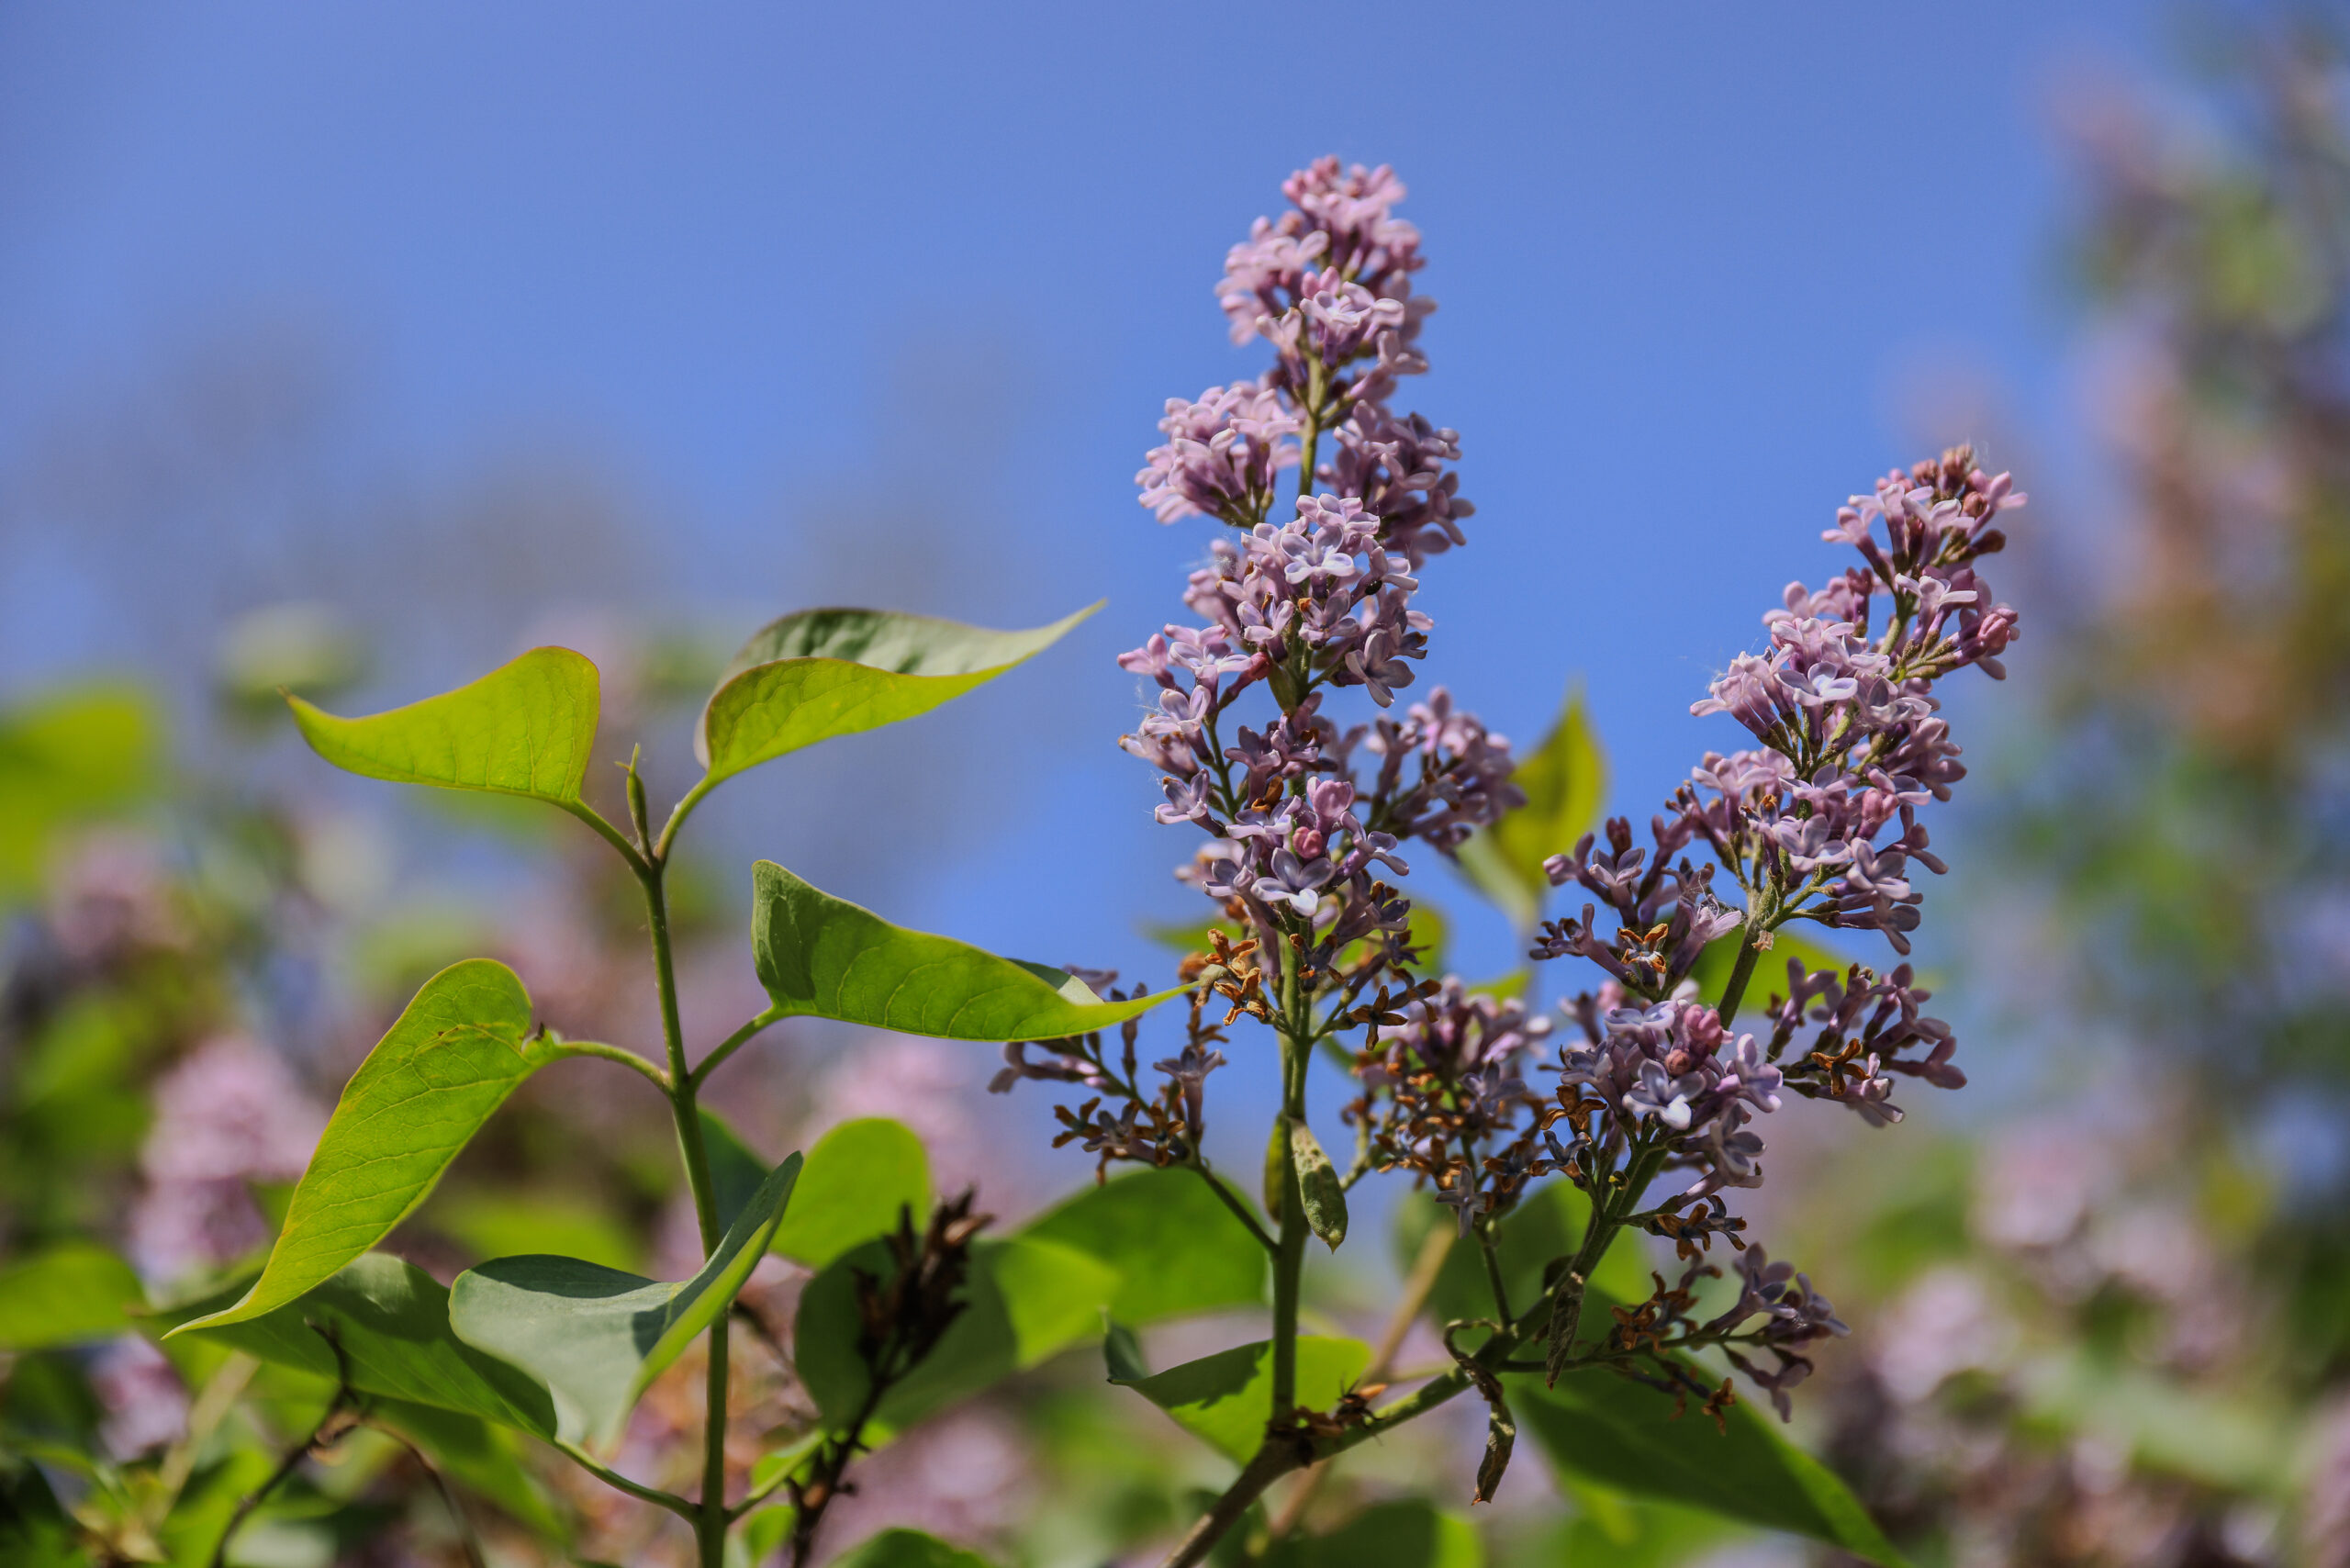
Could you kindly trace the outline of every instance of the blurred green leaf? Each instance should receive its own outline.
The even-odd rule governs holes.
[[[1559,1526],[1546,1543],[1545,1559],[1567,1568],[1668,1568],[1694,1561],[1720,1543],[1737,1528],[1715,1513],[1649,1500],[1629,1498],[1580,1478],[1567,1486],[1576,1506],[1576,1516]]]
[[[0,709],[0,900],[17,899],[36,890],[48,864],[52,840],[60,828],[118,812],[140,800],[157,779],[162,758],[162,722],[152,698],[136,687],[107,685],[62,689]]]
[[[792,1193],[802,1161],[795,1154],[771,1172],[697,1275],[682,1282],[660,1282],[570,1258],[539,1255],[496,1260],[459,1275],[449,1294],[450,1324],[460,1339],[542,1380],[553,1394],[558,1435],[571,1441],[610,1442],[646,1386],[729,1306],[767,1249]]]
[[[1236,1462],[1246,1463],[1262,1442],[1272,1409],[1272,1343],[1269,1340],[1235,1347],[1126,1384],[1165,1410],[1177,1423]],[[1369,1366],[1370,1348],[1360,1340],[1301,1335],[1296,1342],[1296,1399],[1302,1408],[1332,1409]]]
[[[1673,1398],[1599,1368],[1570,1372],[1550,1389],[1537,1376],[1507,1378],[1514,1409],[1557,1466],[1623,1492],[1700,1508],[1734,1519],[1815,1538],[1870,1562],[1897,1568],[1904,1562],[1849,1489],[1831,1472],[1781,1436],[1770,1420],[1743,1400],[1725,1412],[1724,1430],[1694,1409],[1676,1420]]]
[[[1580,687],[1571,689],[1553,728],[1531,752],[1520,754],[1511,780],[1527,795],[1527,801],[1460,845],[1458,858],[1469,879],[1522,929],[1533,928],[1550,888],[1543,862],[1551,856],[1568,851],[1596,823],[1606,795],[1606,762],[1591,725]]]
[[[755,633],[730,663],[703,714],[696,737],[697,753],[711,785],[768,760],[819,742],[918,716],[999,676],[1049,645],[1101,607],[1097,604],[1047,626],[1022,632],[997,632],[918,616],[867,610],[822,609],[784,616]]]
[[[544,1539],[563,1540],[569,1533],[564,1521],[520,1461],[511,1439],[502,1429],[470,1415],[395,1399],[379,1399],[370,1407],[370,1419],[400,1434],[425,1452],[442,1472]]]
[[[185,1324],[182,1330],[254,1318],[300,1296],[385,1237],[428,1195],[449,1163],[525,1077],[553,1056],[552,1049],[533,1036],[531,1000],[513,971],[491,960],[473,959],[450,967],[426,983],[351,1080],[293,1196],[286,1224],[248,1296],[204,1322]]]
[[[526,1372],[463,1341],[450,1328],[450,1293],[418,1267],[385,1254],[368,1252],[301,1297],[254,1316],[231,1316],[226,1309],[208,1310],[232,1297],[235,1286],[196,1303],[158,1312],[153,1320],[175,1334],[198,1332],[228,1346],[333,1383],[347,1371],[352,1389],[469,1414],[546,1438],[555,1435],[555,1409],[547,1389]]]
[[[1276,1544],[1263,1558],[1267,1568],[1483,1568],[1484,1551],[1476,1529],[1464,1518],[1413,1497],[1372,1504],[1333,1531],[1315,1537],[1293,1537]]]
[[[1112,1026],[1182,993],[1171,991],[1118,1002],[1103,1002],[1076,978],[1043,966],[1002,958],[957,941],[893,925],[858,906],[827,895],[772,861],[755,864],[755,955],[759,977],[781,1015],[813,1015],[919,1035],[993,1042],[1067,1037]]]
[[[330,716],[298,697],[288,698],[298,728],[319,756],[349,772],[393,781],[531,797],[564,805],[577,801],[597,732],[599,704],[598,671],[584,655],[560,647],[541,647],[457,689],[376,715],[352,719]]]
[[[0,1562],[33,1568],[80,1568],[93,1561],[80,1545],[76,1527],[58,1501],[45,1476],[36,1464],[0,1450]]]
[[[1083,1252],[1118,1271],[1122,1281],[1109,1306],[1121,1324],[1144,1325],[1182,1315],[1262,1303],[1269,1280],[1269,1255],[1197,1174],[1190,1170],[1145,1169],[1084,1190],[1033,1222],[1020,1233]]]
[[[476,1259],[496,1259],[538,1249],[575,1257],[613,1269],[631,1269],[638,1262],[641,1249],[634,1236],[588,1194],[530,1189],[517,1191],[502,1185],[458,1193],[442,1193],[420,1213],[420,1221],[460,1242]]]
[[[144,1305],[144,1292],[129,1264],[102,1246],[69,1240],[0,1269],[0,1351],[19,1352],[100,1339],[129,1331],[132,1325],[125,1307]]]
[[[922,1532],[904,1529],[891,1529],[874,1535],[835,1561],[838,1568],[991,1568],[986,1559]]]
[[[280,692],[297,688],[315,697],[336,694],[358,680],[366,664],[363,646],[332,606],[312,602],[288,602],[256,609],[236,619],[223,634],[215,668],[215,684],[221,700],[242,716],[258,717],[281,711]]]
[[[910,1212],[918,1225],[931,1209],[928,1158],[919,1137],[903,1124],[882,1117],[845,1122],[825,1134],[809,1153],[794,1206],[775,1236],[772,1249],[812,1269],[822,1269],[848,1249],[897,1229],[901,1210]]]
[[[878,1426],[883,1432],[902,1430],[914,1421],[1102,1333],[1102,1315],[1122,1283],[1117,1271],[1075,1249],[1031,1237],[975,1244],[964,1309],[924,1363],[882,1399]],[[795,1330],[795,1363],[810,1394],[827,1420],[840,1422],[857,1408],[869,1387],[867,1372],[855,1349],[858,1335],[853,1275],[856,1269],[887,1280],[895,1269],[884,1246],[871,1241],[841,1256],[811,1281],[802,1294]]]

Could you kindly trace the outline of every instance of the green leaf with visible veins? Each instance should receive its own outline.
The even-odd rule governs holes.
[[[856,609],[815,609],[784,617],[756,633],[730,664],[703,713],[695,742],[711,784],[815,743],[918,716],[999,676],[1048,646],[1101,607],[1098,603],[1049,625],[1027,631],[1000,632],[908,614]]]
[[[1580,690],[1572,690],[1553,728],[1531,752],[1519,755],[1511,780],[1527,795],[1527,801],[1460,845],[1457,857],[1472,882],[1523,930],[1535,926],[1550,886],[1543,862],[1551,856],[1571,851],[1582,835],[1595,824],[1606,798],[1606,767]]]
[[[168,1334],[197,1333],[237,1350],[332,1381],[347,1375],[353,1390],[466,1413],[544,1438],[555,1436],[555,1407],[547,1389],[530,1373],[465,1343],[451,1332],[449,1292],[416,1266],[385,1254],[369,1252],[298,1298],[253,1316],[206,1310],[235,1289],[158,1316],[158,1322],[178,1322]]]
[[[452,1287],[449,1308],[452,1329],[464,1342],[542,1379],[553,1394],[558,1436],[574,1442],[612,1441],[644,1388],[730,1305],[767,1249],[801,1168],[796,1153],[767,1176],[699,1273],[684,1282],[662,1282],[574,1259],[545,1255],[498,1259],[461,1274]]]
[[[297,726],[316,753],[340,767],[366,777],[445,788],[532,797],[565,805],[577,801],[599,724],[599,672],[584,655],[565,648],[541,646],[458,689],[372,716],[348,719],[329,715],[299,698],[288,697]]]
[[[100,1339],[126,1332],[132,1326],[125,1308],[143,1305],[144,1294],[137,1275],[122,1259],[103,1247],[84,1241],[66,1241],[0,1268],[0,1351],[21,1352]]]
[[[885,1118],[862,1118],[841,1124],[825,1134],[808,1153],[796,1204],[773,1238],[772,1249],[811,1269],[822,1269],[849,1249],[897,1230],[901,1211],[908,1211],[918,1226],[931,1212],[931,1183],[926,1152],[919,1137],[903,1124]]]
[[[1248,1462],[1263,1440],[1272,1402],[1272,1343],[1269,1340],[1231,1348],[1127,1384],[1166,1411],[1175,1421],[1237,1462]],[[1361,1340],[1302,1335],[1296,1341],[1296,1401],[1301,1407],[1328,1411],[1358,1382],[1369,1364],[1371,1350]]]
[[[261,1275],[243,1300],[173,1332],[254,1318],[298,1297],[373,1247],[424,1200],[453,1158],[529,1074],[556,1054],[554,1047],[532,1034],[532,1002],[519,979],[501,963],[476,958],[453,965],[427,981],[350,1081],[289,1204],[286,1220]]]
[[[772,861],[755,864],[755,956],[757,972],[779,1015],[811,1015],[924,1036],[992,1042],[1053,1039],[1095,1032],[1135,1016],[1182,992],[1174,990],[1117,1002],[1104,1002],[1080,980],[1059,970],[992,955],[960,942],[893,925],[863,908],[826,894]]]

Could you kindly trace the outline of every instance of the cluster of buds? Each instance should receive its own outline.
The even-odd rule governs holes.
[[[1383,995],[1368,1010],[1369,1037],[1354,1066],[1364,1092],[1347,1110],[1348,1120],[1362,1128],[1368,1158],[1381,1170],[1407,1169],[1432,1184],[1438,1200],[1454,1211],[1463,1235],[1475,1221],[1506,1209],[1542,1170],[1533,1113],[1542,1101],[1524,1077],[1528,1059],[1551,1029],[1550,1019],[1528,1011],[1520,1000],[1469,992],[1455,977],[1430,982],[1390,1011]]]
[[[1656,1169],[1687,1168],[1699,1173],[1684,1197],[1706,1198],[1726,1187],[1759,1186],[1762,1140],[1748,1125],[1756,1114],[1777,1110],[1783,1076],[1752,1035],[1729,1036],[1716,1010],[1683,996],[1643,1007],[1610,1009],[1583,1042],[1561,1049],[1557,1105],[1548,1116],[1555,1159],[1585,1171],[1615,1170],[1636,1140],[1662,1158]],[[1560,1144],[1556,1129],[1561,1123],[1572,1129],[1572,1143]]]

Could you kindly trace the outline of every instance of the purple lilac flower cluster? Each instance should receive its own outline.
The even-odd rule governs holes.
[[[1928,800],[1946,800],[1964,770],[1932,689],[1940,678],[1971,665],[2001,678],[1998,655],[2017,633],[2015,611],[1993,600],[1975,564],[2005,544],[1996,519],[2024,502],[2007,476],[1986,476],[1964,446],[1879,481],[1873,495],[1854,498],[1823,537],[1854,546],[1863,561],[1817,593],[1795,583],[1767,616],[1768,651],[1737,658],[1692,712],[1734,715],[1762,745],[1726,756],[1709,753],[1651,829],[1653,860],[1620,818],[1548,864],[1553,883],[1575,882],[1594,897],[1580,917],[1548,924],[1534,957],[1582,956],[1606,972],[1600,993],[1576,1003],[1589,1044],[1565,1053],[1560,1109],[1594,1140],[1595,1158],[1608,1167],[1636,1141],[1666,1163],[1697,1170],[1689,1199],[1761,1181],[1752,1116],[1776,1107],[1779,1089],[1842,1102],[1880,1126],[1901,1115],[1890,1099],[1896,1072],[1950,1089],[1964,1084],[1950,1027],[1919,1011],[1927,997],[1906,963],[1884,977],[1858,964],[1841,973],[1789,963],[1786,997],[1772,999],[1769,1043],[1727,1029],[1756,958],[1789,922],[1880,931],[1906,956],[1922,897],[1910,879],[1913,866],[1942,872],[1918,811]],[[1690,977],[1708,946],[1740,930],[1740,959],[1721,1012],[1697,1004]],[[1718,869],[1738,882],[1745,907],[1725,908],[1712,890]],[[1714,863],[1673,857],[1702,843]],[[1599,904],[1616,915],[1612,934],[1598,930]],[[1809,1032],[1808,1049],[1789,1058],[1799,1035]]]
[[[1249,923],[1267,944],[1310,935],[1321,958],[1369,936],[1402,937],[1407,906],[1376,874],[1404,874],[1400,843],[1423,837],[1443,852],[1517,801],[1507,745],[1438,689],[1396,717],[1343,730],[1321,711],[1325,690],[1360,687],[1382,711],[1415,683],[1432,622],[1413,602],[1427,559],[1466,541],[1457,521],[1473,510],[1457,495],[1457,435],[1387,406],[1400,377],[1426,369],[1415,343],[1431,303],[1412,294],[1409,278],[1422,264],[1417,231],[1393,213],[1404,190],[1391,170],[1346,169],[1326,158],[1284,183],[1293,207],[1232,250],[1218,293],[1238,342],[1259,337],[1273,345],[1276,364],[1259,378],[1169,404],[1163,444],[1138,476],[1143,500],[1163,521],[1207,514],[1237,531],[1212,542],[1184,596],[1200,624],[1169,627],[1119,662],[1158,686],[1156,708],[1122,744],[1164,774],[1161,823],[1195,823],[1211,839],[1183,876]],[[1256,728],[1238,722],[1234,704],[1258,687],[1270,689],[1278,709]],[[1295,498],[1283,508],[1275,493],[1286,468],[1302,469]]]

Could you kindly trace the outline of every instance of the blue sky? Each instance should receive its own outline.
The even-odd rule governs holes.
[[[18,564],[0,593],[0,685],[16,688],[73,666],[170,659],[152,609],[209,569],[200,620],[295,593],[350,598],[386,652],[380,696],[405,700],[521,646],[561,597],[742,629],[800,603],[849,597],[1000,625],[1034,624],[1101,596],[1110,606],[1067,644],[919,737],[863,742],[733,789],[717,830],[903,916],[1055,960],[1138,961],[1133,921],[1188,907],[1163,871],[1191,846],[1148,823],[1152,780],[1110,747],[1137,700],[1110,656],[1173,615],[1200,531],[1153,524],[1130,485],[1164,399],[1255,372],[1259,356],[1228,344],[1210,292],[1223,256],[1292,167],[1323,151],[1398,166],[1426,239],[1433,370],[1401,399],[1462,432],[1473,543],[1427,575],[1438,631],[1427,676],[1528,741],[1580,678],[1614,758],[1617,805],[1644,818],[1699,752],[1731,736],[1684,714],[1789,579],[1839,569],[1817,530],[1848,491],[1953,436],[1994,433],[2045,498],[2087,483],[2059,241],[2068,188],[2054,109],[2080,72],[2161,59],[2159,7],[2038,4],[1180,8],[1102,6],[20,6],[0,9],[0,503]],[[560,519],[527,541],[525,604],[476,596],[439,619],[366,600],[349,564],[442,553],[460,590],[494,542],[413,522],[493,481],[518,453],[617,501],[602,576],[568,560]],[[125,471],[152,461],[167,491],[192,465],[141,425],[185,365],[289,345],[306,436],[173,524]],[[125,487],[109,510],[37,477],[90,439],[78,486]],[[1469,923],[1474,962],[1505,961],[1499,924]],[[242,429],[225,394],[196,417]]]

